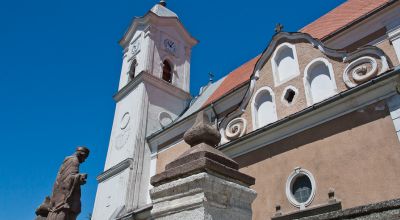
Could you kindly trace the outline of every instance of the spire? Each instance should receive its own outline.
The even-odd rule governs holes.
[[[282,24],[278,23],[277,25],[276,23],[275,32],[277,33],[282,32],[282,31],[284,27]]]

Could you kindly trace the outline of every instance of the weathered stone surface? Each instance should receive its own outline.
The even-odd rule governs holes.
[[[169,169],[177,167],[194,160],[198,159],[202,157],[206,157],[219,162],[220,163],[226,166],[237,170],[239,167],[238,163],[233,160],[225,155],[220,151],[206,144],[202,143],[191,148],[180,156],[177,159],[166,165],[165,169]]]
[[[160,185],[151,190],[151,196],[153,204],[152,214],[152,218],[159,220],[173,219],[194,220],[201,219],[230,220],[235,219],[250,220],[252,216],[251,205],[256,196],[256,192],[250,188],[204,172],[196,174],[171,182]]]
[[[193,146],[197,145],[201,143],[205,143],[213,147],[218,145],[220,141],[221,137],[221,136],[216,127],[208,123],[208,119],[207,115],[203,112],[201,112],[197,115],[195,124],[184,134],[184,138],[185,142],[192,146]]]
[[[289,220],[302,218],[310,216],[314,216],[335,211],[341,210],[342,206],[340,201],[336,201],[334,202],[329,202],[326,204],[307,208],[307,209],[302,210],[281,214],[271,218],[273,220]]]
[[[159,220],[173,220],[177,219],[188,220],[205,220],[203,219],[228,220],[236,219],[245,220],[251,220],[252,216],[251,205],[256,196],[256,192],[248,187],[256,182],[254,178],[238,171],[238,164],[218,150],[214,148],[219,142],[221,137],[217,129],[207,121],[207,116],[201,111],[197,116],[195,125],[185,133],[184,137],[185,141],[191,145],[190,149],[184,153],[174,161],[168,164],[165,171],[152,177],[151,184],[155,187],[150,191],[153,207],[151,213],[152,219]]]
[[[151,185],[157,186],[166,182],[192,175],[197,173],[204,172],[212,172],[223,176],[232,179],[232,181],[238,181],[247,186],[254,185],[255,181],[253,177],[247,175],[236,170],[221,164],[216,161],[206,157],[202,157],[195,160],[186,163],[176,167],[168,169],[161,173],[156,175],[151,178]]]
[[[400,219],[400,199],[393,199],[395,200],[390,200],[378,203],[367,205],[357,207],[328,213],[309,217],[299,218],[299,220],[334,220],[343,219],[366,220],[394,220]]]
[[[207,121],[208,119],[204,112],[200,112],[197,116],[196,121],[192,128],[185,133],[185,139],[192,147],[181,155],[177,159],[166,165],[166,171],[156,175],[151,178],[151,184],[155,186],[180,178],[186,177],[190,175],[202,172],[213,172],[242,183],[249,186],[255,184],[255,179],[252,177],[238,171],[239,166],[235,161],[225,155],[220,151],[214,148],[215,143],[219,142],[221,137],[217,129],[208,122]]]

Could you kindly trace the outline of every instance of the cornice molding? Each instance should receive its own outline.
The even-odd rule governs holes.
[[[191,95],[187,92],[177,87],[170,83],[166,82],[166,81],[154,76],[155,75],[149,74],[144,74],[143,78],[144,80],[145,81],[155,86],[156,87],[161,89],[168,93],[177,97],[184,100],[188,100],[191,99]]]
[[[126,85],[119,90],[113,97],[113,99],[117,102],[119,102],[121,100],[135,88],[142,82],[142,79],[144,73],[146,73],[142,71],[131,81]]]
[[[100,183],[121,172],[130,167],[133,162],[133,160],[132,158],[128,158],[124,160],[116,165],[98,175],[96,179],[97,179],[98,183]]]
[[[363,107],[385,99],[397,93],[396,88],[400,81],[400,69],[396,69],[392,71],[381,75],[365,83],[340,93],[319,103],[313,105],[301,111],[277,121],[269,125],[249,133],[240,138],[219,146],[218,149],[230,157],[233,158],[240,156],[281,140],[311,128],[349,113]]]
[[[174,17],[160,17],[151,11],[150,11],[141,17],[135,17],[131,22],[127,30],[121,39],[120,38],[119,44],[124,48],[128,43],[134,32],[138,26],[147,24],[149,25],[158,24],[171,26],[175,26],[178,30],[185,40],[187,42],[192,46],[196,45],[199,41],[192,36],[190,34],[178,18]]]
[[[162,90],[183,100],[189,100],[192,96],[188,93],[163,80],[156,77],[144,71],[142,71],[131,81],[114,95],[113,98],[116,102],[118,102],[124,98],[127,95],[141,83],[146,82]]]

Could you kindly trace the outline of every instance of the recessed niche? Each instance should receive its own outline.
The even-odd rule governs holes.
[[[275,86],[281,85],[281,84],[290,80],[299,75],[300,73],[298,62],[295,45],[288,43],[281,43],[276,49],[272,56],[272,68],[274,79]]]

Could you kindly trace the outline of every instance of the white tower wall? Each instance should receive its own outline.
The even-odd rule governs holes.
[[[146,137],[166,126],[178,117],[186,109],[190,96],[189,92],[190,72],[190,59],[191,49],[197,42],[186,30],[173,12],[158,3],[144,16],[134,20],[120,42],[123,49],[122,65],[118,90],[114,96],[116,107],[108,150],[103,173],[98,176],[98,186],[93,213],[93,219],[100,220],[116,219],[118,217],[124,216],[150,203],[149,195],[150,183],[150,178],[155,172],[156,161],[151,158],[151,152],[146,141]],[[172,67],[172,83],[162,80],[163,63],[166,59]],[[136,62],[134,75],[131,67]]]

